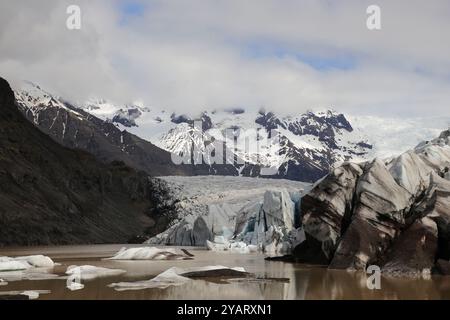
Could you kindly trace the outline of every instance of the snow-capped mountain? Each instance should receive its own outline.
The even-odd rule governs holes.
[[[39,86],[29,82],[24,82],[19,88],[15,88],[14,92],[17,106],[30,122],[34,124],[42,131],[59,143],[70,148],[86,150],[107,164],[113,161],[121,161],[130,166],[147,172],[152,175],[168,175],[172,174],[187,175],[195,174],[190,167],[182,166],[177,166],[172,163],[170,153],[126,131],[120,130],[113,123],[104,121],[81,109],[75,107],[63,99],[53,95],[40,88]]]
[[[272,112],[258,111],[249,111],[239,108],[228,110],[206,112],[196,115],[178,114],[143,106],[138,104],[127,106],[115,106],[100,99],[100,103],[92,101],[83,106],[84,110],[113,123],[119,128],[131,132],[163,149],[180,156],[188,154],[187,161],[210,164],[218,159],[235,167],[235,174],[246,176],[262,176],[284,178],[305,181],[314,181],[325,175],[334,163],[352,159],[364,159],[372,153],[372,144],[361,130],[355,130],[344,115],[331,110],[320,112],[308,112],[300,115],[279,117]],[[220,170],[212,173],[221,174]]]
[[[85,149],[106,161],[117,159],[149,172],[154,166],[148,159],[164,150],[166,154],[157,161],[161,167],[168,166],[161,174],[186,174],[193,175],[204,174],[280,178],[304,181],[314,181],[325,175],[333,165],[347,160],[360,161],[377,156],[391,156],[414,146],[424,138],[432,137],[448,126],[449,118],[429,119],[388,119],[376,117],[357,117],[345,115],[332,110],[302,113],[297,115],[283,116],[274,112],[240,109],[205,111],[198,114],[179,114],[138,103],[127,105],[117,105],[104,99],[91,100],[76,107],[30,83],[26,83],[15,91],[17,102],[27,117],[47,133],[67,146]],[[79,133],[84,132],[84,139]]]

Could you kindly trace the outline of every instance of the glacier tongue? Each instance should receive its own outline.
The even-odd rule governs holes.
[[[280,190],[285,189],[285,198],[298,193],[304,189],[309,188],[310,184],[279,179],[268,179],[220,176],[197,176],[195,177],[162,177],[173,191],[170,195],[177,199],[175,211],[178,217],[166,231],[150,239],[146,243],[153,244],[195,246],[207,246],[207,241],[213,241],[215,236],[222,236],[228,240],[241,232],[253,217],[255,210],[259,210],[264,200],[264,195],[267,190]],[[274,198],[272,202],[266,201],[272,220],[287,219],[290,229],[292,224],[292,200],[285,203],[279,202],[278,207],[291,205],[286,216],[276,214],[275,210],[276,206]]]
[[[236,177],[169,177],[163,178],[176,183],[172,188],[178,192],[181,199],[178,203],[178,213],[179,219],[166,231],[150,239],[145,243],[170,245],[197,246],[207,246],[210,250],[249,253],[259,250],[270,255],[275,255],[289,253],[292,243],[301,239],[300,232],[296,228],[296,223],[299,219],[298,204],[300,200],[300,194],[305,188],[309,188],[309,184],[283,180]]]
[[[254,211],[249,211],[247,206],[238,213],[235,236],[234,239],[249,246],[254,245],[261,251],[270,256],[290,254],[294,244],[296,245],[304,240],[304,236],[303,231],[299,228],[295,228],[296,215],[301,215],[296,209],[300,197],[294,192],[290,195],[287,191],[283,190],[269,190],[264,193],[264,203],[250,207]],[[242,248],[243,252],[252,251],[251,247],[247,249]],[[243,220],[245,225],[244,229],[242,225]]]

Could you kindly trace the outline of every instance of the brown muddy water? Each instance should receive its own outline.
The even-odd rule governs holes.
[[[450,299],[450,277],[433,276],[429,279],[397,279],[381,277],[381,290],[371,290],[366,287],[366,273],[334,270],[306,265],[264,260],[264,256],[259,254],[245,254],[216,253],[198,248],[187,248],[195,256],[193,260],[171,261],[106,261],[102,258],[110,257],[122,247],[136,247],[136,245],[88,245],[82,246],[31,247],[25,248],[0,248],[0,256],[18,256],[38,254],[48,255],[56,262],[61,264],[48,271],[63,277],[69,265],[90,265],[127,270],[126,274],[82,282],[85,286],[83,290],[71,291],[66,288],[66,279],[28,280],[13,281],[4,286],[0,286],[0,292],[32,290],[49,290],[50,293],[41,295],[39,299],[87,299],[91,300],[110,299],[260,299]],[[107,286],[113,282],[147,280],[175,265],[180,268],[205,266],[220,265],[231,267],[241,267],[261,278],[288,278],[289,282],[284,281],[223,283],[215,279],[190,281],[180,286],[163,289],[149,289],[133,291],[117,291]]]

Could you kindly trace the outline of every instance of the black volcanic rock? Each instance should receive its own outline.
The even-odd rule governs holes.
[[[133,109],[128,109],[125,111],[121,109],[115,114],[112,120],[112,122],[117,123],[119,123],[126,127],[130,127],[137,126],[135,120],[137,118],[142,115],[142,112],[137,108],[131,108]]]
[[[185,123],[191,126],[194,126],[194,122],[197,121],[202,123],[202,131],[206,131],[212,128],[213,126],[212,121],[207,112],[203,112],[199,118],[193,119],[185,115],[176,115],[174,112],[171,116],[171,122],[178,124]]]
[[[185,115],[176,115],[174,112],[171,116],[171,122],[172,122],[176,124],[185,123],[192,124],[193,122],[193,120],[189,117]]]
[[[262,126],[268,131],[276,129],[279,127],[286,129],[286,127],[284,123],[277,117],[276,117],[274,113],[270,112],[266,113],[262,111],[261,111],[259,116],[255,119],[255,123],[256,123]]]
[[[0,245],[34,245],[92,243],[123,243],[134,236],[150,230],[153,226],[157,225],[163,213],[156,213],[151,209],[156,206],[151,200],[152,186],[148,175],[143,172],[138,172],[120,162],[115,162],[109,165],[99,162],[89,153],[79,150],[72,150],[61,146],[39,130],[20,113],[15,103],[14,94],[6,81],[0,78]]]
[[[200,120],[202,123],[202,130],[205,131],[206,131],[212,128],[213,126],[212,120],[206,112],[205,112],[203,113],[202,114]]]

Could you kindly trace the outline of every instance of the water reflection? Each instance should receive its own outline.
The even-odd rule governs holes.
[[[50,290],[50,294],[42,295],[39,299],[89,299],[93,300],[110,299],[278,299],[450,299],[450,277],[433,276],[430,280],[418,279],[395,279],[382,277],[380,290],[369,290],[366,285],[366,274],[359,272],[349,272],[276,261],[265,261],[261,255],[220,254],[198,249],[191,249],[195,256],[194,260],[176,261],[106,261],[101,259],[110,256],[121,248],[118,246],[72,246],[68,247],[29,248],[22,249],[18,248],[0,251],[0,255],[12,255],[47,254],[62,265],[53,268],[52,273],[62,276],[69,265],[92,265],[116,269],[123,269],[128,272],[123,275],[84,281],[85,288],[78,291],[67,290],[65,279],[22,280],[9,282],[6,286],[1,286],[0,291]],[[241,281],[228,283],[209,280],[192,280],[180,286],[163,289],[152,289],[119,292],[106,286],[112,282],[147,280],[175,265],[183,268],[204,266],[208,265],[222,265],[230,267],[239,266],[261,278],[289,278],[290,282],[269,282]]]

